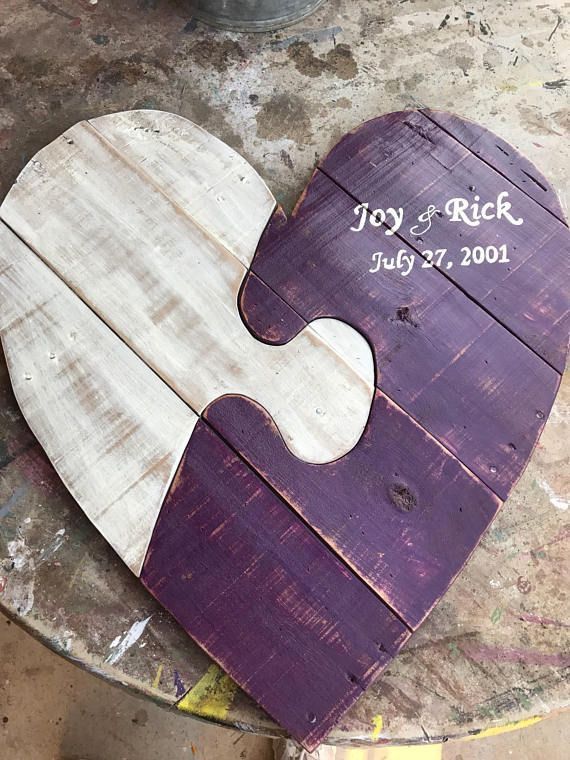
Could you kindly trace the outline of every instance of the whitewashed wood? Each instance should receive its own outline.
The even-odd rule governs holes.
[[[259,239],[276,205],[275,199],[263,180],[244,158],[224,143],[193,122],[174,114],[152,110],[134,110],[89,120],[91,124],[130,161],[141,166],[157,186],[175,203],[240,260],[246,267],[250,265]]]
[[[149,173],[154,163],[132,163],[93,126],[83,121],[42,151],[23,171],[1,207],[0,215],[114,331],[198,413],[221,394],[242,394],[260,403],[271,415],[292,452],[306,461],[319,463],[333,460],[350,451],[359,439],[367,421],[374,388],[373,366],[370,349],[363,337],[347,325],[342,325],[342,348],[335,350],[336,339],[330,329],[324,338],[327,320],[319,320],[319,333],[310,325],[286,346],[269,346],[255,339],[244,326],[237,308],[238,291],[247,269],[222,243],[218,228],[228,225],[240,230],[247,223],[262,231],[272,210],[267,206],[252,207],[248,221],[236,215],[238,187],[224,192],[222,203],[211,191],[181,208],[184,183],[171,178],[189,169],[174,151],[159,150],[162,166],[158,179]],[[223,205],[226,211],[212,234],[193,218],[193,209],[198,209],[201,223],[215,217]],[[167,142],[163,116],[159,115],[160,132],[154,132],[149,121],[145,134]],[[258,242],[250,239],[251,251],[238,257],[249,260]],[[168,196],[174,186],[178,201]],[[199,161],[210,151],[206,143]],[[125,115],[117,116],[120,125]]]
[[[32,430],[68,489],[97,528],[135,574],[139,573],[161,505],[197,420],[196,415],[31,251],[0,221],[0,335],[17,401]]]

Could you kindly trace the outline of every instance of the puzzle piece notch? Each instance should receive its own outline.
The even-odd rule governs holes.
[[[385,234],[386,229],[367,224],[358,234],[350,229],[356,218],[353,212],[358,202],[322,172],[317,169],[288,222],[282,213],[275,213],[260,241],[251,270],[308,322],[329,315],[348,322],[366,336],[374,350],[377,385],[504,500],[525,467],[553,403],[560,380],[559,374],[434,267],[428,267],[419,253],[406,249],[415,263],[406,277],[393,270],[372,271],[372,253],[381,250],[387,257],[395,259],[403,245],[401,240]],[[268,320],[259,297],[250,309],[249,274],[242,291],[242,313],[251,330],[262,338],[268,338],[265,326]],[[280,341],[287,340],[287,330],[298,331],[296,322],[281,325]],[[552,287],[559,290],[565,280],[562,276]],[[561,224],[537,206],[559,229]]]

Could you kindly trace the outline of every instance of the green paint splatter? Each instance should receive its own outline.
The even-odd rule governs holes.
[[[497,528],[496,528],[492,530],[491,536],[493,541],[500,542],[506,541],[508,537],[506,533],[501,529]]]
[[[494,624],[498,623],[501,618],[502,614],[502,610],[503,611],[501,607],[496,607],[491,614],[490,618],[492,623]]]

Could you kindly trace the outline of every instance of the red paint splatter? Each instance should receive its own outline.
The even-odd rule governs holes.
[[[505,648],[489,646],[470,642],[459,644],[460,651],[469,659],[475,662],[520,663],[528,665],[565,667],[570,665],[570,653],[553,653],[511,648]]]
[[[17,458],[17,465],[19,470],[25,478],[36,488],[41,489],[44,493],[53,494],[61,493],[65,488],[44,452],[38,448],[34,448],[23,453]]]
[[[539,624],[545,626],[550,626],[570,629],[570,624],[553,619],[547,618],[531,613],[517,612],[513,610],[509,610],[510,615],[517,618],[522,621],[532,623]]]
[[[3,593],[6,587],[7,583],[7,578],[4,576],[0,576],[0,593]]]
[[[524,576],[519,576],[517,580],[517,588],[519,592],[526,595],[532,590],[532,585],[529,580],[523,577]]]

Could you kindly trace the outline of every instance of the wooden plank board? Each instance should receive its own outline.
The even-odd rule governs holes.
[[[239,290],[247,271],[243,264],[161,190],[150,175],[129,161],[92,126],[81,122],[41,152],[20,176],[0,208],[0,215],[101,318],[199,414],[214,399],[225,393],[239,393],[257,400],[270,412],[292,452],[310,462],[326,462],[345,454],[358,440],[367,421],[374,386],[372,361],[368,345],[361,335],[344,325],[334,330],[306,328],[286,347],[269,346],[255,339],[243,325],[237,306]],[[205,204],[221,205],[206,188],[204,199],[188,205],[204,211]],[[225,198],[230,210],[233,197],[228,188]],[[336,346],[337,330],[342,330],[342,346]],[[260,219],[265,223],[267,208],[259,208]],[[241,228],[241,218],[233,218],[234,227]]]
[[[139,573],[156,519],[197,420],[196,415],[97,318],[5,225],[0,222],[0,335],[16,398],[32,430],[68,489],[97,528],[134,573]]]
[[[564,370],[568,336],[569,316],[568,290],[570,233],[567,227],[504,177],[469,151],[432,121],[419,112],[400,112],[372,120],[343,138],[320,164],[320,168],[359,202],[368,202],[371,209],[391,207],[405,209],[406,219],[396,234],[409,246],[419,251],[445,249],[449,252],[441,269],[449,278],[560,373]],[[503,266],[463,265],[466,255],[461,249],[507,244],[509,264]],[[469,205],[464,214],[471,220],[464,223],[451,205],[447,214],[445,208],[455,198]],[[480,211],[485,203],[495,204],[484,211],[489,220],[472,217],[471,205],[475,201]],[[430,220],[417,221],[431,205],[438,210]],[[500,219],[495,217],[500,206]]]
[[[126,158],[143,169],[169,198],[248,268],[261,234],[276,205],[275,199],[258,173],[235,151],[199,126],[174,114],[149,109],[109,115],[90,120],[90,124],[100,132]]]
[[[317,466],[301,462],[287,451],[270,417],[249,399],[227,396],[211,405],[205,412],[205,419],[321,537],[411,628],[417,628],[463,566],[500,506],[500,500],[418,425],[383,395],[377,391],[367,427],[361,440],[349,454],[334,462]]]
[[[389,396],[504,499],[520,475],[544,426],[560,380],[556,372],[465,295],[450,281],[413,251],[409,255],[416,261],[406,277],[393,270],[369,271],[375,268],[372,253],[381,249],[387,257],[396,257],[402,244],[392,236],[386,236],[383,229],[368,224],[358,234],[353,231],[355,201],[320,171],[316,172],[289,222],[279,213],[262,236],[252,270],[306,321],[333,315],[357,328],[368,339],[374,351],[377,387]],[[249,279],[244,286],[241,302],[242,314],[257,335],[270,339],[266,326],[275,307],[273,297],[264,303],[257,290],[249,297]],[[299,331],[298,316],[282,322],[278,339],[286,340]]]
[[[155,529],[141,577],[144,584],[202,646],[268,712],[310,750],[319,744],[346,710],[381,671],[409,637],[409,630],[356,576],[345,567],[221,439],[201,421],[197,425]]]
[[[505,177],[522,191],[558,218],[561,222],[566,223],[557,193],[544,175],[524,156],[513,146],[495,134],[474,122],[447,112],[428,109],[421,109],[424,115],[437,124],[469,150]]]

